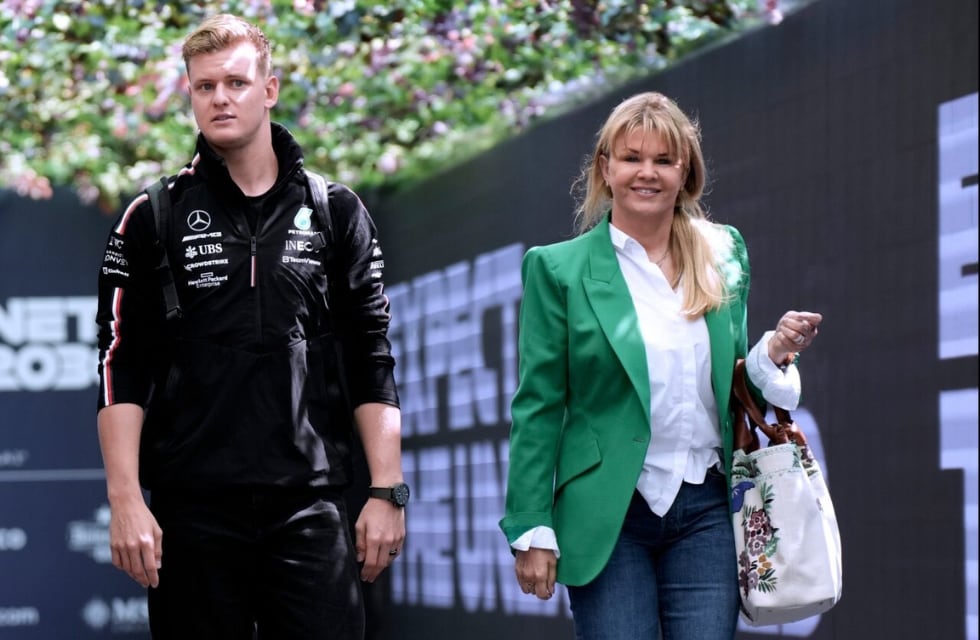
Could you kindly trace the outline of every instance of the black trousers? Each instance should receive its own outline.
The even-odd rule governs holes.
[[[364,607],[357,563],[343,500],[339,492],[304,489],[266,488],[236,490],[213,493],[158,491],[151,493],[151,508],[163,531],[162,562],[159,587],[149,589],[148,601],[151,636],[157,640],[360,640],[364,637]]]

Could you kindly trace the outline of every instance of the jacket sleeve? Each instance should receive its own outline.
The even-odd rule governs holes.
[[[564,418],[568,376],[568,340],[566,295],[547,259],[547,250],[533,247],[524,258],[522,277],[524,291],[520,309],[519,332],[519,384],[511,404],[512,424],[510,436],[508,478],[504,516],[499,525],[511,544],[527,531],[540,525],[553,528],[552,515],[558,449]]]
[[[98,409],[117,403],[134,403],[145,407],[152,387],[152,363],[154,359],[154,346],[161,341],[162,319],[162,295],[154,269],[158,257],[151,210],[145,193],[137,197],[116,220],[107,238],[104,256],[98,277],[98,305],[97,314],[100,386]]]
[[[384,292],[384,260],[375,225],[367,210],[356,194],[344,185],[331,184],[330,204],[336,265],[332,270],[334,282],[330,289],[329,303],[335,329],[341,341],[344,363],[352,407],[371,402],[378,402],[398,407],[399,401],[394,375],[394,361],[387,333],[390,319],[388,299]]]

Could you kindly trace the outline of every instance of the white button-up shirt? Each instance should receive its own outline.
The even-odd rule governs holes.
[[[645,348],[650,387],[650,440],[637,488],[655,514],[663,516],[672,504],[683,482],[702,484],[707,468],[720,461],[718,450],[722,445],[711,381],[710,342],[705,318],[690,319],[682,314],[683,289],[674,290],[659,267],[650,260],[644,247],[614,226],[609,227],[620,268],[632,298]]]

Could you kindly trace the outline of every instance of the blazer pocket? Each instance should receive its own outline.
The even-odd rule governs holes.
[[[559,493],[562,488],[572,480],[584,474],[598,465],[602,459],[597,438],[591,428],[587,425],[571,428],[566,425],[560,441],[556,474],[555,494]]]

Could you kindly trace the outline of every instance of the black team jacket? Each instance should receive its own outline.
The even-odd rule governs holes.
[[[135,198],[115,223],[109,235],[98,284],[100,408],[117,403],[135,403],[146,408],[140,448],[140,481],[145,489],[219,490],[239,486],[344,486],[350,478],[353,431],[351,408],[372,401],[398,406],[388,329],[388,302],[383,292],[383,258],[372,219],[356,194],[342,184],[329,185],[332,230],[324,229],[327,216],[315,213],[299,146],[284,127],[273,124],[273,140],[280,171],[275,185],[263,197],[246,197],[231,179],[222,160],[199,135],[195,157],[168,181],[172,208],[168,238],[164,238],[182,310],[181,318],[166,321],[158,267],[160,252],[152,210],[145,193]]]

